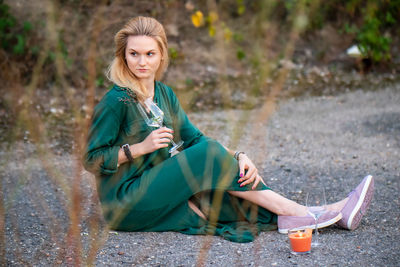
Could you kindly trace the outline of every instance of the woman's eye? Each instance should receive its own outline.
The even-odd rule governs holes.
[[[131,52],[132,57],[133,56],[136,56],[137,54],[137,52]]]
[[[148,52],[147,55],[150,56],[154,55],[154,53],[152,52]]]

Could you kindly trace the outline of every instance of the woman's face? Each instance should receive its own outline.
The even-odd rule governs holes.
[[[127,64],[129,68],[136,77],[140,80],[155,80],[155,75],[160,65],[162,57],[161,52],[155,39],[151,37],[147,36],[129,36],[127,42],[127,46],[125,52],[125,56]]]

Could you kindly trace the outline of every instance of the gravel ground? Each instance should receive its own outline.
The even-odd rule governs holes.
[[[171,232],[161,233],[131,233],[108,231],[101,219],[92,175],[80,169],[72,155],[50,155],[28,143],[15,144],[12,150],[2,149],[0,153],[2,191],[5,208],[5,240],[6,264],[10,266],[30,265],[41,266],[75,264],[77,258],[69,248],[78,247],[84,257],[80,265],[86,265],[85,258],[99,246],[95,260],[95,266],[194,266],[201,258],[207,266],[399,266],[400,237],[398,223],[400,219],[399,195],[400,183],[400,84],[394,87],[368,92],[358,91],[331,97],[312,97],[291,99],[280,102],[277,110],[270,119],[254,122],[247,120],[257,116],[257,110],[249,111],[233,110],[190,114],[190,118],[208,135],[231,147],[246,151],[257,164],[267,183],[276,191],[303,204],[307,188],[314,184],[322,184],[326,187],[328,202],[343,199],[367,174],[375,175],[375,196],[368,213],[357,230],[352,232],[333,226],[321,230],[320,239],[323,245],[305,256],[294,256],[290,255],[287,237],[274,231],[261,233],[254,242],[243,244],[228,242],[219,237],[191,236]],[[81,209],[79,228],[75,234],[69,227],[74,221],[73,211]],[[80,199],[80,205],[74,206],[74,199]],[[81,184],[75,189],[72,184]]]

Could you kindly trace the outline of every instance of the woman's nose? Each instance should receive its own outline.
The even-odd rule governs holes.
[[[145,65],[146,63],[146,58],[144,56],[140,56],[139,59],[139,65]]]

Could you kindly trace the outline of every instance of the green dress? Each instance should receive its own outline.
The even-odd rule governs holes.
[[[165,126],[174,130],[174,140],[184,140],[183,151],[171,158],[167,147],[136,158],[117,167],[118,151],[123,144],[134,144],[142,141],[155,129],[146,125],[137,108],[136,102],[129,90],[116,86],[109,90],[95,108],[89,133],[87,147],[84,157],[85,168],[96,175],[97,189],[102,206],[104,217],[112,229],[124,231],[177,231],[187,234],[214,234],[236,242],[250,242],[262,230],[276,229],[276,215],[249,202],[228,194],[226,190],[241,191],[251,190],[251,185],[240,187],[237,181],[239,177],[238,162],[216,141],[203,135],[188,119],[172,89],[156,80],[154,100],[165,113]],[[208,216],[208,221],[201,218],[187,205],[189,199],[199,206]],[[255,190],[270,190],[266,186],[260,183]]]

